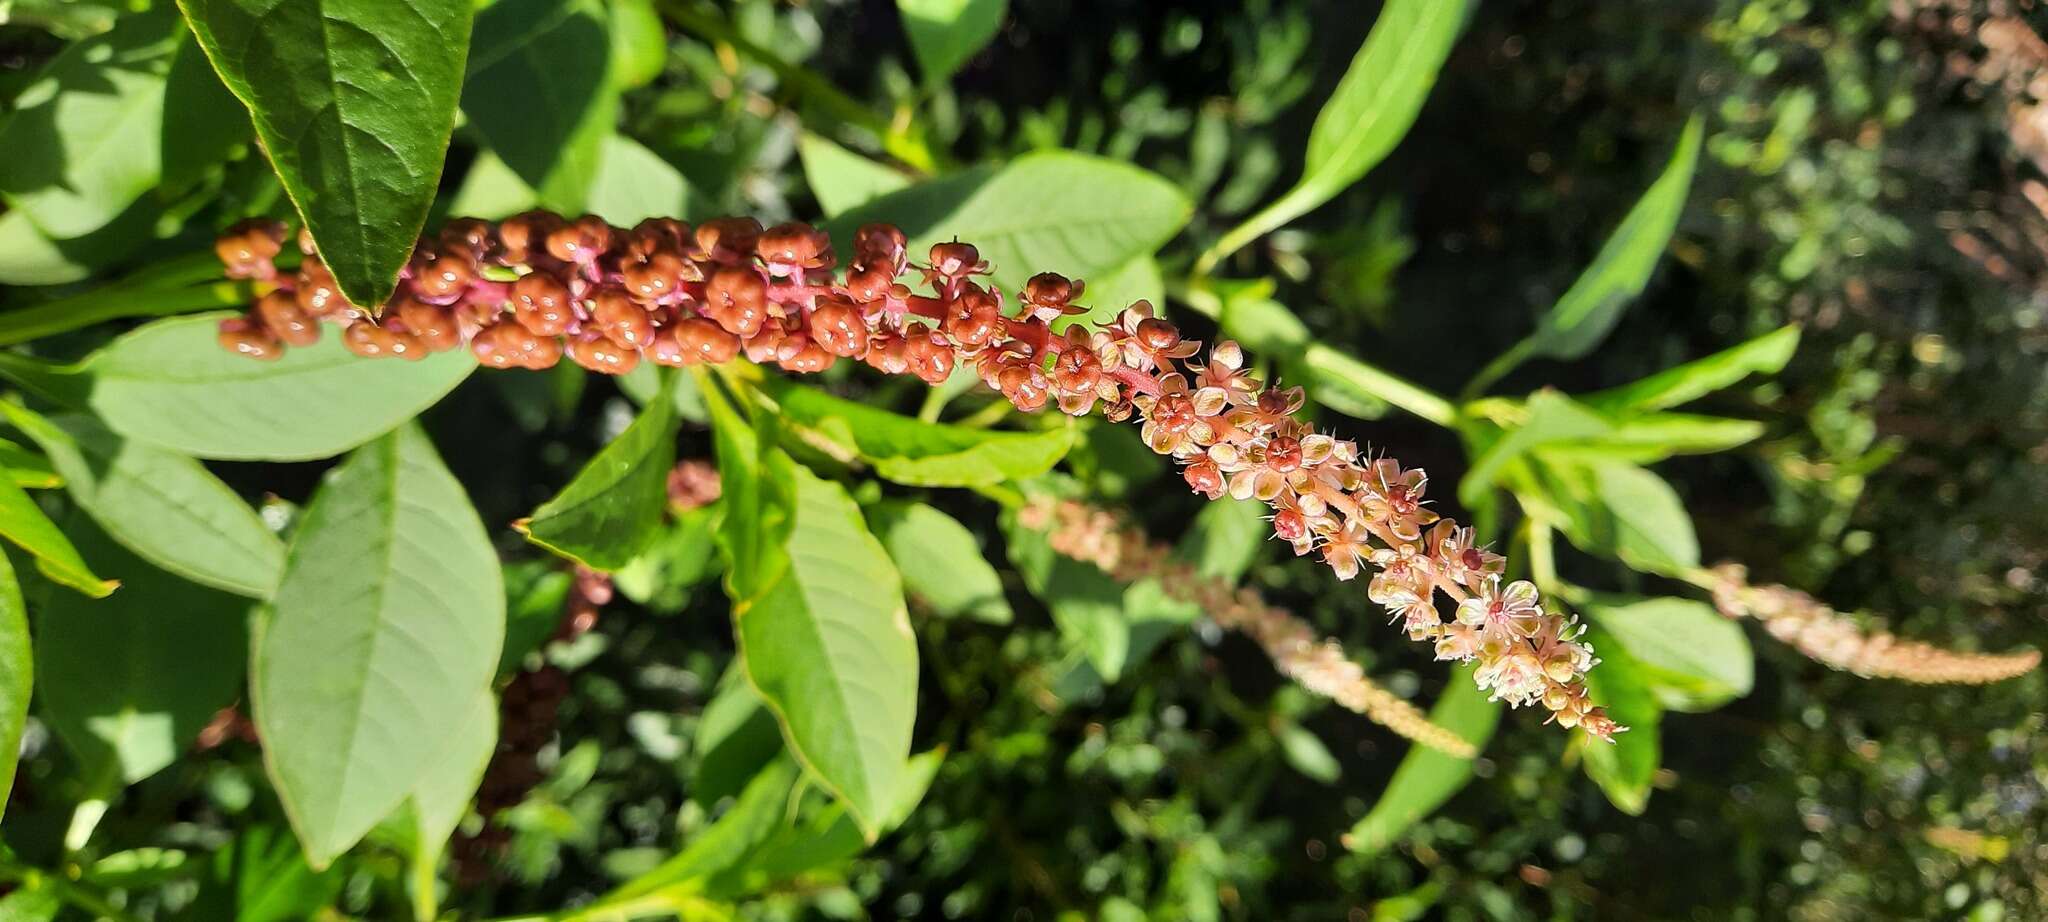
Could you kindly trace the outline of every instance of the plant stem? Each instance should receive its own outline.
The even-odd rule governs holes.
[[[0,346],[17,344],[119,318],[164,316],[245,305],[251,299],[249,286],[241,283],[217,282],[203,287],[160,289],[153,287],[138,291],[125,284],[118,284],[79,295],[0,313]]]
[[[1194,274],[1199,277],[1207,277],[1219,263],[1254,240],[1284,225],[1311,207],[1301,203],[1312,197],[1298,186],[1256,213],[1225,234],[1199,257],[1194,265]]]

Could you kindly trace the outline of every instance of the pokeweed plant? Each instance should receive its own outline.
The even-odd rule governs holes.
[[[1289,310],[1241,251],[1341,194],[1390,153],[1417,115],[1473,4],[1392,0],[1316,120],[1295,186],[1214,240],[1182,240],[1194,206],[1176,185],[1125,162],[1055,150],[963,170],[901,119],[881,118],[696,4],[538,0],[287,3],[193,0],[124,13],[54,56],[0,128],[10,157],[0,235],[27,254],[3,269],[20,291],[0,322],[0,375],[11,381],[0,524],[16,565],[0,572],[0,781],[9,780],[30,719],[64,744],[65,776],[27,779],[13,789],[60,828],[8,826],[6,908],[111,918],[299,918],[339,905],[361,916],[467,917],[466,883],[533,782],[580,640],[615,592],[645,603],[722,573],[737,663],[699,723],[700,780],[716,813],[610,890],[530,912],[525,919],[726,918],[745,901],[826,883],[915,810],[945,754],[915,749],[922,658],[908,606],[1007,623],[1006,585],[959,520],[891,490],[970,489],[1001,511],[1010,566],[1094,681],[1113,681],[1170,627],[1199,616],[1250,636],[1288,678],[1419,743],[1343,842],[1380,850],[1460,788],[1506,704],[1539,708],[1569,733],[1583,769],[1621,810],[1641,811],[1652,791],[1665,712],[1711,710],[1750,690],[1753,663],[1741,616],[1831,667],[1918,682],[1989,682],[2032,670],[2039,655],[1953,653],[1871,632],[1795,589],[1750,585],[1740,564],[1705,566],[1684,502],[1649,466],[1672,456],[1737,450],[1765,426],[1674,409],[1785,365],[1799,336],[1789,327],[1642,380],[1589,394],[1488,395],[1525,361],[1587,356],[1652,278],[1684,204],[1701,138],[1697,122],[1576,284],[1458,397],[1435,393],[1317,339]],[[665,70],[664,19],[728,55],[756,58],[800,97],[802,164],[825,221],[686,220],[699,194],[668,161],[616,128],[625,95]],[[461,388],[548,399],[518,378],[582,381],[579,370],[611,376],[640,407],[551,499],[516,521],[486,521],[420,416]],[[1266,536],[1322,563],[1458,673],[1428,714],[1382,686],[1304,621],[1235,583]],[[165,840],[102,827],[130,785],[237,739],[256,747],[282,822],[254,809],[207,841]],[[1125,421],[1211,505],[1190,555],[1167,551],[1058,466],[1102,431]],[[1397,410],[1457,433],[1471,457],[1454,490],[1332,431]],[[936,83],[992,37],[990,6],[904,3],[919,61]],[[253,505],[209,463],[334,460],[307,502]],[[1578,580],[1693,588],[1713,599],[1597,591]],[[441,179],[455,138],[476,154],[451,197]],[[118,282],[75,289],[107,265],[140,263]],[[677,450],[707,429],[716,466]],[[833,138],[875,146],[909,172],[850,151]],[[236,483],[260,483],[283,466],[235,470]],[[1470,527],[1442,516],[1448,498],[1472,514]],[[1560,567],[1557,535],[1584,556]],[[914,399],[884,376],[923,382]]]

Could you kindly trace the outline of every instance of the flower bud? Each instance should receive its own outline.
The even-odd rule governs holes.
[[[550,255],[562,261],[586,265],[594,262],[609,249],[612,237],[611,227],[599,217],[585,214],[568,225],[556,229],[546,236],[546,248]]]
[[[809,329],[810,336],[820,347],[837,356],[858,357],[866,350],[868,335],[868,329],[858,308],[849,302],[836,298],[823,301],[810,312]]]
[[[751,337],[761,329],[766,319],[766,283],[758,271],[748,267],[728,266],[717,270],[706,285],[704,314],[729,331],[742,337]]]

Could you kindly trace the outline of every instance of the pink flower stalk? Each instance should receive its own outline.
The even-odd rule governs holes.
[[[983,284],[990,268],[974,246],[956,241],[932,246],[925,264],[912,264],[902,230],[875,223],[858,229],[843,273],[826,234],[801,223],[765,228],[750,218],[719,218],[692,229],[675,220],[651,219],[626,231],[595,218],[529,213],[496,225],[462,218],[420,244],[390,303],[373,312],[345,303],[305,238],[306,261],[294,276],[277,272],[271,262],[285,234],[282,226],[254,224],[234,229],[218,248],[232,276],[253,279],[263,294],[250,314],[222,322],[222,346],[259,359],[318,340],[320,319],[343,323],[345,343],[360,355],[410,357],[466,346],[487,366],[543,368],[566,355],[589,370],[624,374],[644,359],[675,366],[745,359],[815,373],[845,358],[938,384],[963,364],[1023,411],[1103,412],[1112,422],[1137,418],[1145,444],[1176,461],[1191,489],[1213,499],[1227,493],[1268,503],[1275,533],[1299,555],[1315,554],[1344,581],[1373,569],[1366,594],[1444,660],[1477,661],[1480,686],[1513,706],[1542,704],[1560,724],[1605,740],[1621,729],[1588,699],[1583,675],[1597,662],[1575,623],[1543,608],[1532,583],[1504,580],[1499,558],[1473,545],[1471,531],[1441,519],[1428,505],[1426,473],[1362,454],[1355,443],[1316,432],[1299,418],[1303,389],[1272,387],[1245,371],[1239,346],[1223,341],[1198,363],[1199,346],[1140,300],[1097,328],[1052,329],[1053,321],[1082,312],[1083,283],[1049,272],[1032,277],[1009,311],[1002,291]],[[1439,594],[1455,614],[1443,619]]]

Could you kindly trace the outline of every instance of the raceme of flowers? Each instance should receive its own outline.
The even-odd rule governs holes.
[[[1066,557],[1092,564],[1122,583],[1155,578],[1170,597],[1199,606],[1221,627],[1242,632],[1258,643],[1284,675],[1311,692],[1322,695],[1406,738],[1457,758],[1469,759],[1477,754],[1474,746],[1454,732],[1430,721],[1423,712],[1371,680],[1334,640],[1319,638],[1311,625],[1289,611],[1266,603],[1257,590],[1203,575],[1135,527],[1123,527],[1111,513],[1076,502],[1038,498],[1020,510],[1020,521],[1027,527],[1046,531],[1051,548]]]
[[[1852,620],[1805,593],[1779,585],[1752,586],[1742,565],[1726,562],[1712,569],[1712,591],[1716,606],[1726,617],[1754,617],[1774,636],[1822,664],[1868,678],[1889,678],[1924,684],[1985,684],[2019,676],[2038,666],[2042,654],[2032,650],[2001,654],[1980,654],[1949,651],[1920,642],[1901,639],[1887,632],[1864,633]]]
[[[752,218],[716,218],[693,229],[674,219],[648,219],[628,231],[589,216],[571,219],[536,211],[497,224],[458,218],[418,245],[390,302],[375,312],[347,303],[303,234],[298,243],[305,257],[296,273],[279,272],[274,262],[286,239],[282,225],[254,223],[237,227],[216,244],[230,276],[254,280],[262,293],[248,314],[221,322],[221,345],[260,360],[318,340],[322,320],[343,325],[343,343],[358,355],[408,358],[466,347],[487,367],[546,368],[567,357],[594,372],[626,373],[644,359],[663,365],[719,364],[740,357],[797,372],[820,372],[844,358],[937,384],[963,365],[1025,412],[1053,405],[1074,416],[1099,408],[1110,421],[1139,420],[1145,444],[1177,461],[1190,488],[1207,497],[1255,498],[1271,505],[1273,531],[1300,555],[1316,554],[1344,581],[1374,567],[1365,593],[1444,660],[1476,661],[1479,686],[1515,706],[1542,704],[1557,722],[1607,740],[1621,728],[1589,701],[1583,676],[1597,662],[1577,623],[1545,609],[1532,582],[1505,580],[1503,559],[1428,507],[1427,476],[1300,422],[1303,389],[1268,386],[1247,370],[1238,345],[1221,341],[1197,362],[1198,346],[1141,300],[1097,328],[1075,321],[1056,331],[1054,321],[1085,312],[1083,282],[1047,272],[1029,278],[1014,310],[986,280],[990,267],[973,245],[956,241],[931,246],[925,263],[912,263],[903,231],[883,223],[859,227],[842,273],[828,235],[803,223],[764,228]]]

